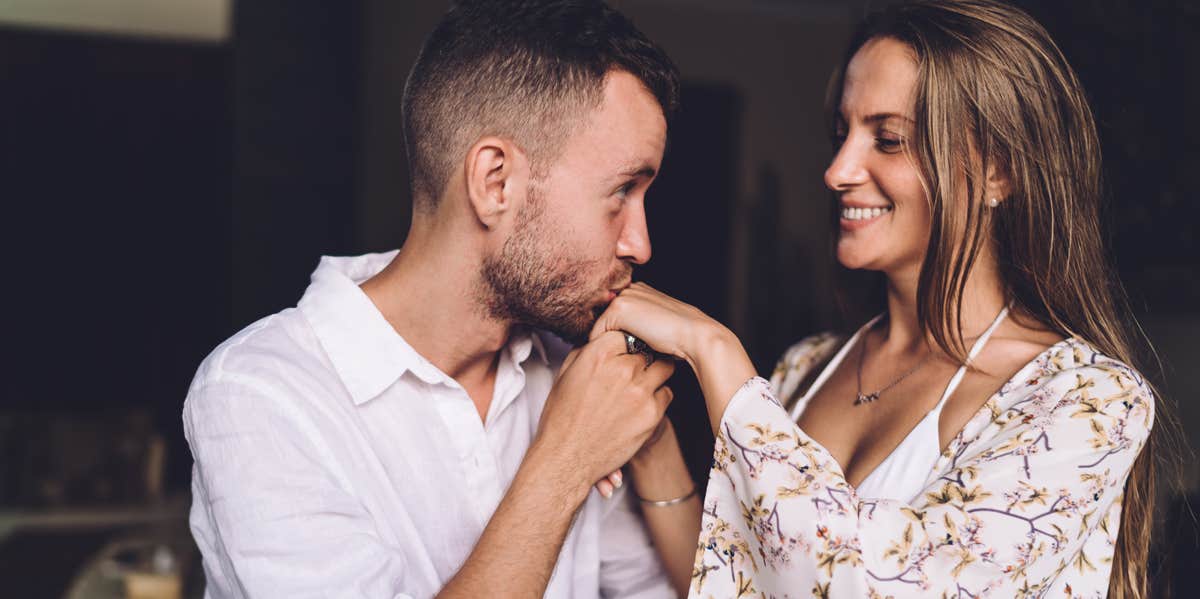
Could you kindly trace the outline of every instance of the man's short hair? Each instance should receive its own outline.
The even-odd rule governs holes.
[[[535,178],[540,177],[557,156],[563,143],[588,113],[602,102],[605,77],[612,70],[624,70],[640,79],[669,118],[678,106],[678,71],[662,49],[645,37],[627,18],[598,0],[459,0],[430,34],[407,80],[403,101],[404,128],[414,201],[418,210],[434,208],[458,162],[473,143],[489,134],[512,140],[530,156]]]

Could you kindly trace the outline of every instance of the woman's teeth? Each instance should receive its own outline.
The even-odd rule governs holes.
[[[877,217],[892,211],[892,207],[856,208],[858,207],[842,207],[841,218],[847,220],[863,220]]]

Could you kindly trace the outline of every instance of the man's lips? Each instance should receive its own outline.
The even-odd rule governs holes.
[[[625,279],[621,284],[610,287],[607,293],[607,301],[610,302],[618,295],[632,284],[632,279]]]
[[[610,303],[624,290],[629,287],[629,283],[621,287],[609,289],[606,293],[605,303]]]

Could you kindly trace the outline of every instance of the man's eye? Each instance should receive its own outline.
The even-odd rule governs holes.
[[[625,197],[631,192],[636,183],[631,181],[623,185],[617,189],[616,194],[621,197]]]

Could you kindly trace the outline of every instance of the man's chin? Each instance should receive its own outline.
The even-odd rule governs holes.
[[[593,307],[587,316],[582,315],[576,322],[568,322],[544,323],[534,326],[548,331],[556,335],[566,342],[577,347],[587,343],[593,327],[599,316],[607,306]]]

